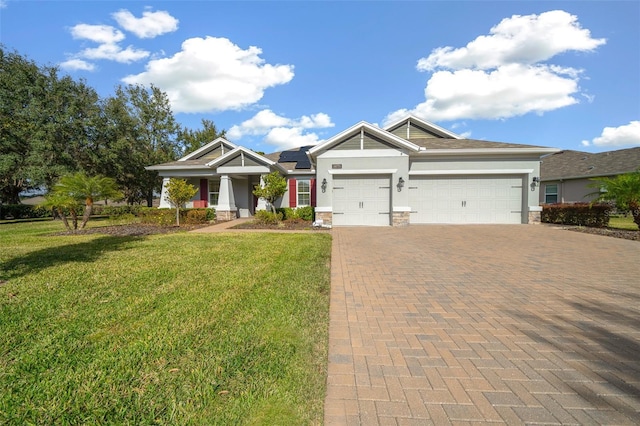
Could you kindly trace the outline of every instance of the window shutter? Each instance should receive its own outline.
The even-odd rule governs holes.
[[[200,200],[205,202],[203,207],[207,206],[209,187],[208,183],[208,179],[200,179]]]
[[[313,178],[311,180],[310,178],[310,182],[311,202],[311,206],[315,207],[316,205],[316,180],[317,179]]]
[[[289,207],[294,208],[297,206],[297,188],[296,179],[290,177],[289,182]]]

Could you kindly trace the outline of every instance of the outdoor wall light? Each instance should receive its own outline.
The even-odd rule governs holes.
[[[326,178],[324,178],[321,183],[321,188],[323,193],[327,192],[326,191],[327,186],[327,182]]]
[[[403,178],[401,177],[400,177],[397,184],[397,190],[399,193],[402,189],[402,186],[403,188],[405,182]]]
[[[531,191],[534,191],[536,187],[540,185],[540,178],[535,176],[532,179],[531,187]]]

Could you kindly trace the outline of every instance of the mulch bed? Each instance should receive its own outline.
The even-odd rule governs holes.
[[[626,230],[611,228],[597,228],[589,227],[571,226],[562,228],[564,229],[572,231],[605,236],[626,239],[631,240],[640,241],[640,230]]]
[[[231,228],[232,229],[258,229],[281,230],[294,230],[298,231],[302,230],[311,231],[326,231],[330,228],[325,228],[313,227],[311,221],[293,220],[284,220],[277,224],[264,224],[253,220],[242,223]]]

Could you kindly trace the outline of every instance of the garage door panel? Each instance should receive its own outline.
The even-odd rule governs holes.
[[[409,186],[410,190],[409,194],[411,209],[411,223],[522,223],[522,178],[517,176],[430,176],[411,178]]]
[[[333,224],[337,226],[355,226],[359,225],[378,226],[388,226],[390,222],[390,178],[382,176],[345,176],[334,178],[333,199]]]

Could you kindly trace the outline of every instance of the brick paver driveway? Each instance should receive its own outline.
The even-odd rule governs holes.
[[[502,423],[583,424],[640,424],[640,242],[583,234],[546,226],[412,226],[404,228],[334,228],[328,387],[325,411],[325,424],[357,424],[370,425]]]

